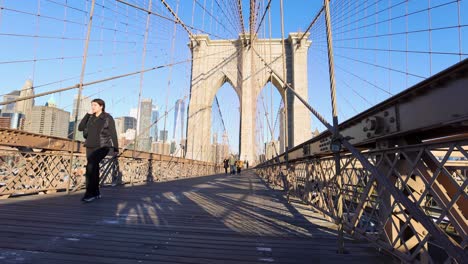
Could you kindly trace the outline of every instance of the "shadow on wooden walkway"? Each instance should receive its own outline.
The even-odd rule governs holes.
[[[336,233],[333,225],[325,221],[320,214],[288,204],[280,192],[269,189],[260,178],[247,171],[240,175],[219,175],[129,187],[102,188],[103,199],[85,205],[79,201],[83,193],[76,193],[71,195],[59,194],[15,198],[0,201],[0,263],[216,263],[392,263],[391,258],[380,253],[365,242],[346,240],[346,248],[350,253],[346,255],[336,255]]]

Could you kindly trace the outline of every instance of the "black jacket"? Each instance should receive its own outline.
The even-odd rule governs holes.
[[[83,131],[86,139],[85,146],[90,148],[103,147],[112,147],[118,150],[118,142],[114,119],[113,119],[111,115],[107,113],[101,113],[98,118],[94,115],[86,114],[81,121],[78,127],[78,131]]]

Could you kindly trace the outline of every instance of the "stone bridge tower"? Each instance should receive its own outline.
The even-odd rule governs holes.
[[[256,123],[257,99],[263,87],[270,82],[277,88],[283,100],[287,98],[288,107],[285,114],[287,121],[288,144],[290,148],[311,138],[310,120],[310,113],[292,93],[285,93],[283,87],[283,72],[282,43],[281,39],[256,39],[252,47],[249,42],[250,35],[242,35],[236,40],[210,40],[207,35],[195,35],[190,44],[192,55],[192,68],[191,89],[188,114],[186,157],[190,159],[203,160],[209,160],[210,156],[211,132],[211,110],[215,95],[220,87],[227,82],[234,88],[240,103],[240,147],[239,151],[241,159],[248,159],[250,164],[254,164],[256,157],[255,127]],[[307,60],[308,49],[311,44],[306,35],[302,40],[298,42],[303,33],[291,33],[285,41],[286,59],[286,79],[303,98],[308,99]],[[238,109],[232,109],[228,111],[235,111]],[[265,66],[266,62],[270,67]]]

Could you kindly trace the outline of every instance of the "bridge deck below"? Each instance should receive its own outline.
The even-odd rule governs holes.
[[[59,194],[20,197],[0,201],[0,263],[215,263],[391,263],[389,257],[383,255],[363,241],[346,240],[347,255],[336,255],[336,234],[334,226],[324,220],[322,216],[299,205],[289,205],[279,191],[269,189],[261,179],[249,172],[245,172],[241,175],[231,176],[219,175],[129,187],[102,188],[103,198],[90,204],[82,204],[79,200],[83,193],[76,193],[71,195]]]

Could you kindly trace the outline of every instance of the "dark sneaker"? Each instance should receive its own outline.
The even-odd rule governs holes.
[[[98,196],[92,196],[90,197],[84,198],[83,201],[84,202],[88,203],[94,201],[95,199],[99,199]]]
[[[93,196],[87,195],[84,196],[81,198],[81,201],[85,201],[85,199],[87,199]],[[96,199],[101,199],[102,196],[99,194],[93,197]]]

